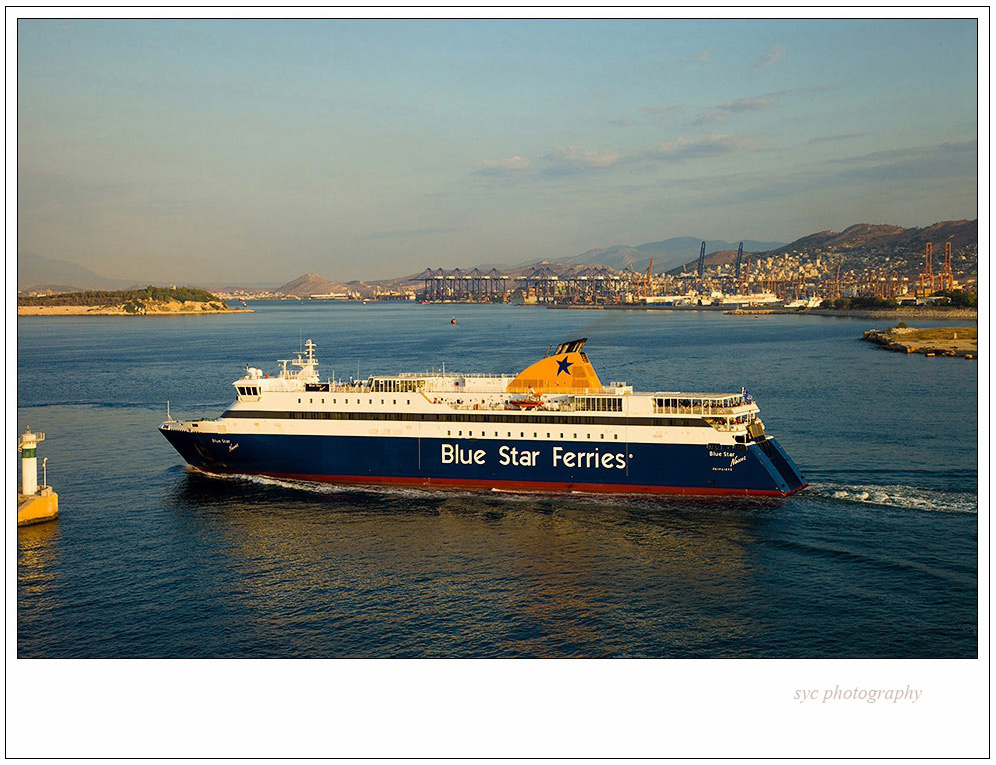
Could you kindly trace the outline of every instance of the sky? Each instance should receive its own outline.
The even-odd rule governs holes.
[[[859,223],[887,223],[908,227],[978,217],[979,33],[978,19],[880,19],[376,20],[18,19],[16,86],[16,163],[17,250],[74,262],[107,276],[157,283],[281,285],[309,271],[335,281],[383,279],[434,269],[564,259],[591,249],[689,236],[704,239],[783,241]]]

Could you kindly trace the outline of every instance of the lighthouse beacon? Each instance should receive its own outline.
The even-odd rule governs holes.
[[[30,427],[26,427],[26,432],[18,437],[18,450],[21,454],[22,471],[20,491],[17,498],[18,514],[18,526],[33,524],[55,519],[58,515],[58,497],[48,485],[38,485],[37,468],[37,444],[45,439],[45,433],[32,433]]]

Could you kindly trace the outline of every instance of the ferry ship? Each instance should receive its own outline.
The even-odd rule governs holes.
[[[177,421],[168,414],[159,429],[189,465],[206,473],[257,475],[308,481],[522,491],[787,496],[807,485],[799,470],[776,440],[766,433],[755,402],[745,389],[738,393],[638,392],[621,381],[602,384],[584,348],[586,337],[562,343],[518,374],[458,374],[448,371],[371,376],[361,381],[322,380],[311,338],[294,358],[279,361],[280,370],[272,376],[252,366],[234,384],[237,399],[219,418]]]

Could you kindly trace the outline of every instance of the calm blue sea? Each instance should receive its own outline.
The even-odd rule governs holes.
[[[17,530],[17,657],[60,657],[976,657],[978,653],[978,362],[887,353],[858,339],[876,323],[863,319],[792,316],[730,316],[709,312],[553,310],[531,307],[258,302],[254,313],[223,316],[18,318],[17,325],[17,426],[47,433],[39,451],[61,503],[58,522]],[[353,488],[242,478],[208,478],[190,471],[157,430],[169,404],[173,417],[216,417],[232,401],[232,383],[248,364],[271,371],[313,337],[324,373],[344,377],[445,367],[451,371],[500,372],[521,370],[555,342],[587,336],[587,350],[602,380],[624,380],[638,389],[739,390],[743,385],[758,401],[765,424],[811,481],[807,490],[781,501],[531,495]]]

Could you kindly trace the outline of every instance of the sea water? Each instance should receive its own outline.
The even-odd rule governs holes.
[[[698,311],[548,310],[539,307],[292,302],[254,302],[255,313],[207,316],[18,318],[17,326],[17,426],[47,433],[38,453],[60,501],[59,521],[17,531],[17,656],[38,657],[977,657],[978,362],[891,353],[859,340],[864,330],[885,324],[866,319],[779,315],[737,316]],[[431,369],[487,373],[518,372],[559,342],[587,336],[586,349],[602,381],[624,381],[640,390],[747,391],[760,403],[762,419],[810,481],[807,489],[784,500],[529,494],[350,487],[243,477],[215,478],[192,472],[156,429],[169,412],[174,418],[217,417],[235,398],[231,384],[249,364],[273,373],[311,337],[317,345],[321,375],[342,378]]]

